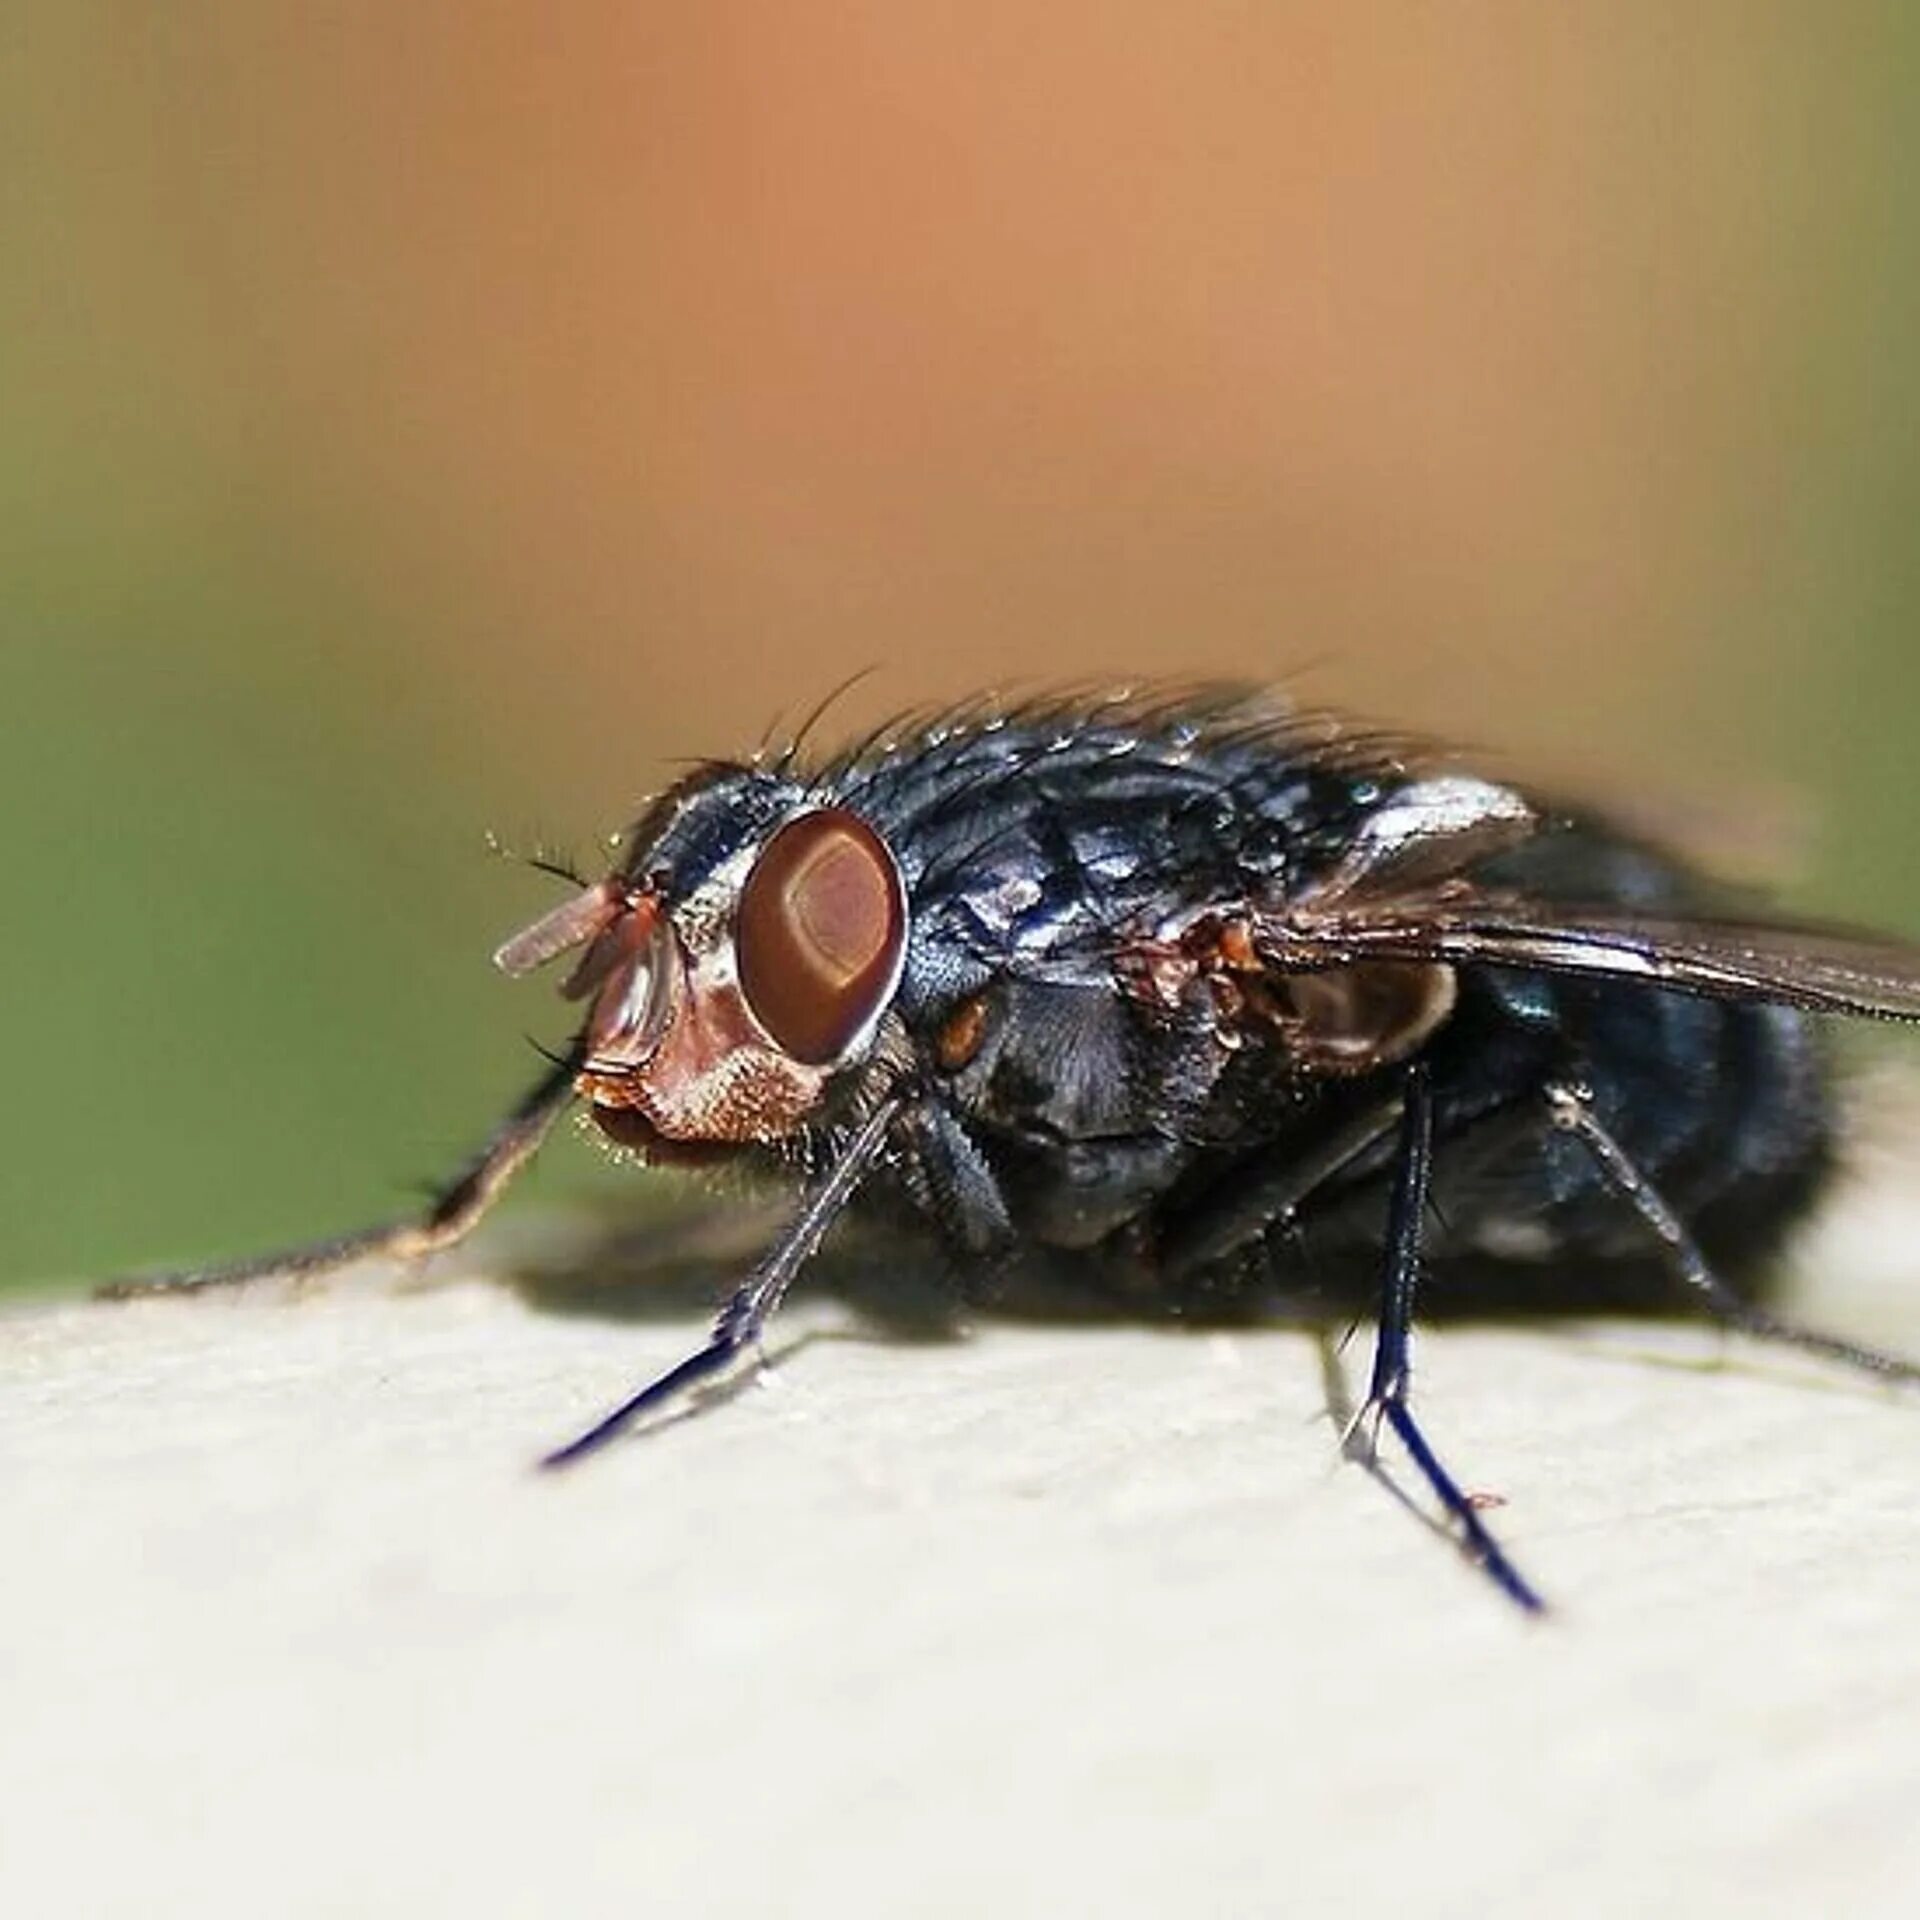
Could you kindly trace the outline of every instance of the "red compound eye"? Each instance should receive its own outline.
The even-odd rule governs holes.
[[[899,873],[885,844],[860,818],[841,809],[821,809],[788,822],[767,843],[741,891],[736,924],[736,948],[741,986],[756,1018],[780,1048],[805,1064],[824,1064],[837,1058],[886,1001],[896,980],[906,933],[905,903]]]

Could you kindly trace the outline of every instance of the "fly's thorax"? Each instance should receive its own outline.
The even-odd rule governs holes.
[[[1173,914],[1123,949],[1115,966],[1118,986],[1144,1008],[1169,1018],[1202,997],[1218,1044],[1229,1051],[1259,1045],[1277,1052],[1290,1070],[1306,1078],[1353,1078],[1408,1059],[1442,1030],[1458,1003],[1458,978],[1447,964],[1388,961],[1331,962],[1308,950],[1291,966],[1283,943],[1245,911],[1207,908]]]

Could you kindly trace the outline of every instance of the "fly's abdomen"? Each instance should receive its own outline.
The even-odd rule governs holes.
[[[1830,1064],[1820,1031],[1808,1016],[1787,1008],[1691,999],[1673,994],[1610,995],[1611,1004],[1596,1022],[1590,1081],[1616,1135],[1678,1213],[1725,1262],[1769,1250],[1808,1202],[1831,1159],[1833,1122]],[[1652,1027],[1651,1047],[1665,1049],[1664,1059],[1636,1049],[1630,1029]],[[1618,1223],[1621,1209],[1607,1209]]]
[[[1770,1251],[1809,1201],[1832,1160],[1833,1096],[1828,1051],[1815,1021],[1795,1010],[1676,993],[1485,973],[1467,980],[1458,1030],[1440,1052],[1458,1064],[1449,1076],[1458,1119],[1436,1149],[1436,1191],[1448,1224],[1438,1243],[1445,1251],[1532,1262],[1570,1257],[1628,1261],[1648,1259],[1656,1252],[1648,1228],[1610,1192],[1581,1144],[1551,1126],[1538,1090],[1558,1080],[1587,1088],[1597,1117],[1687,1225],[1729,1266]],[[1494,1105],[1499,1090],[1484,1079],[1485,1063],[1500,1058],[1504,1041],[1529,1060],[1512,1084],[1521,1104],[1505,1125],[1471,1116]]]

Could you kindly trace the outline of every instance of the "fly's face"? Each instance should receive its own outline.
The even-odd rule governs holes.
[[[584,945],[561,991],[588,1006],[576,1084],[597,1122],[616,1140],[658,1158],[786,1139],[814,1118],[833,1079],[867,1057],[898,984],[906,950],[907,904],[899,869],[881,836],[851,810],[796,802],[766,822],[731,818],[734,795],[724,781],[689,794],[615,875],[587,889],[505,944],[496,959],[515,974]]]

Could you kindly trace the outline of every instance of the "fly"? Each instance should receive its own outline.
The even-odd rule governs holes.
[[[1117,1298],[1178,1311],[1222,1311],[1328,1289],[1374,1304],[1378,1327],[1363,1425],[1393,1432],[1447,1513],[1465,1551],[1523,1609],[1542,1603],[1431,1445],[1410,1404],[1410,1327],[1430,1278],[1500,1276],[1510,1298],[1564,1306],[1576,1273],[1607,1284],[1649,1274],[1726,1325],[1894,1380],[1920,1381],[1915,1363],[1782,1321],[1727,1280],[1774,1247],[1818,1190],[1834,1156],[1834,1092],[1817,1015],[1920,1021],[1920,949],[1878,937],[1752,915],[1651,843],[1382,737],[1227,687],[971,707],[906,721],[818,762],[798,750],[702,766],[650,806],[611,870],[500,947],[496,962],[512,975],[568,958],[561,993],[581,1010],[573,1039],[473,1162],[418,1216],[291,1252],[109,1290],[178,1291],[330,1268],[369,1254],[416,1258],[462,1240],[574,1100],[610,1139],[650,1162],[742,1157],[787,1170],[799,1191],[795,1211],[692,1353],[546,1459],[570,1464],[748,1353],[835,1222],[851,1205],[906,1213],[949,1255],[963,1295],[988,1300],[1019,1256],[1040,1255]]]

